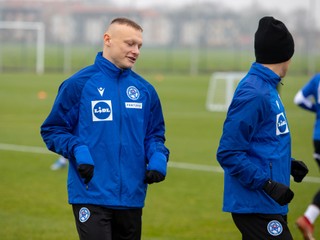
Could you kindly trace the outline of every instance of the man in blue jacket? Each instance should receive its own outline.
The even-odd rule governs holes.
[[[142,28],[132,20],[125,18],[117,18],[112,21],[104,35],[103,50],[97,54],[94,64],[81,70],[62,83],[51,111],[41,127],[41,134],[45,143],[50,150],[63,156],[69,160],[68,187],[68,200],[73,208],[77,229],[80,239],[95,240],[139,240],[141,236],[141,218],[148,184],[165,180],[169,151],[165,146],[165,127],[163,115],[159,98],[153,86],[131,70],[138,58],[143,41],[142,36]]]
[[[268,16],[260,19],[254,42],[256,60],[247,74],[240,82],[235,92],[224,123],[223,132],[217,152],[217,160],[225,171],[224,180],[224,194],[223,211],[231,212],[233,220],[242,235],[242,240],[280,239],[291,240],[292,236],[287,225],[288,204],[295,194],[290,190],[290,172],[293,176],[295,181],[301,182],[308,170],[304,162],[291,159],[291,138],[285,110],[276,88],[287,72],[291,58],[294,53],[294,41],[291,34],[282,22]]]
[[[314,152],[313,156],[320,169],[320,100],[320,73],[317,73],[298,91],[294,99],[294,103],[303,109],[313,113],[316,115],[313,131],[313,142]],[[320,215],[320,190],[318,190],[313,197],[312,202],[308,206],[303,215],[296,220],[296,224],[303,235],[305,240],[314,240],[314,225],[317,219]]]

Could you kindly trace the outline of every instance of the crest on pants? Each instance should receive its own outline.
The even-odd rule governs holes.
[[[273,220],[269,222],[267,226],[267,229],[270,235],[275,236],[277,236],[281,234],[283,230],[282,224],[278,221],[277,220]]]
[[[89,219],[90,215],[90,212],[88,208],[84,207],[82,207],[79,212],[79,221],[83,223],[84,222],[85,222]]]

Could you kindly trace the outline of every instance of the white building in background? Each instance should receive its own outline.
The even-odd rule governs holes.
[[[227,39],[227,35],[234,31],[237,27],[230,24],[230,20],[222,19],[217,19],[213,14],[199,15],[197,19],[192,18],[189,14],[183,14],[180,10],[178,18],[174,11],[166,11],[162,9],[153,9],[149,8],[143,9],[132,8],[132,6],[124,7],[119,7],[111,1],[101,0],[12,0],[6,1],[0,0],[0,21],[30,21],[43,22],[46,27],[46,41],[48,44],[52,43],[101,44],[101,38],[108,24],[113,18],[121,16],[129,17],[141,24],[144,29],[144,46],[161,47],[165,46],[174,47],[187,47],[199,43],[203,46],[220,46],[225,44],[229,44],[230,39]],[[226,26],[230,26],[227,31],[222,31]],[[213,35],[218,32],[219,38]],[[187,11],[192,11],[192,5]],[[22,34],[18,32],[17,35]]]
[[[107,26],[113,18],[121,16],[132,18],[142,25],[144,29],[144,46],[149,47],[186,47],[195,46],[203,48],[211,48],[218,47],[238,49],[251,48],[253,34],[257,24],[257,16],[265,12],[260,13],[261,8],[251,12],[247,10],[245,15],[241,12],[237,13],[224,9],[221,4],[211,3],[207,3],[185,6],[179,9],[170,10],[158,8],[135,8],[133,2],[126,7],[120,7],[116,4],[116,0],[0,0],[0,21],[28,21],[43,22],[46,27],[46,43],[51,44],[68,43],[100,45],[102,36]],[[294,29],[293,32],[297,41],[297,47],[306,45],[306,31],[305,24],[299,16],[303,16],[303,13],[293,15],[292,21],[298,17],[300,29]],[[0,38],[14,40],[14,38],[22,38],[28,35],[17,31],[9,36],[0,33]]]

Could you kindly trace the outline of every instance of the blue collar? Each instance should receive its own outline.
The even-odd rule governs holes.
[[[131,70],[130,68],[126,69],[121,69],[107,59],[102,56],[102,52],[98,52],[94,63],[103,73],[111,77],[112,78],[117,78],[126,76],[130,74]]]
[[[263,79],[264,81],[269,82],[272,86],[276,87],[279,83],[281,80],[281,78],[274,72],[270,69],[266,67],[259,63],[255,62],[252,65],[250,71],[249,69],[249,74],[257,75]]]

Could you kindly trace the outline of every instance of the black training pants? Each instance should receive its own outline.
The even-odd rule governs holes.
[[[286,216],[275,214],[238,214],[232,213],[233,220],[237,227],[240,231],[242,235],[242,240],[294,240],[287,225],[287,221]]]
[[[73,209],[76,225],[80,240],[140,240],[141,238],[142,213],[142,209],[112,209],[94,205],[82,204],[73,204]]]

